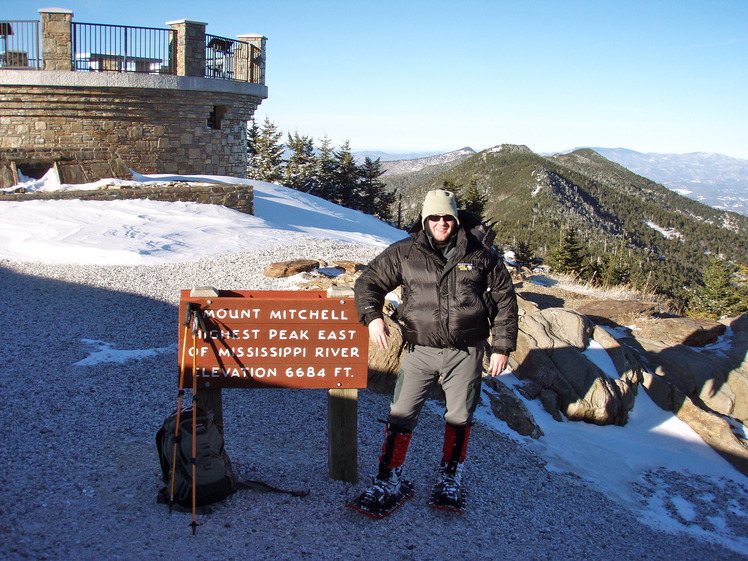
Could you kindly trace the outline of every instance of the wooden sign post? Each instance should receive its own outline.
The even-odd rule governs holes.
[[[329,473],[331,478],[355,483],[357,478],[357,389],[367,387],[368,367],[368,330],[358,322],[353,299],[332,296],[320,291],[216,291],[212,288],[181,291],[179,324],[190,324],[189,338],[179,337],[179,356],[189,357],[183,362],[184,385],[190,388],[194,377],[198,407],[213,411],[215,422],[223,426],[221,388],[328,388],[328,431]]]

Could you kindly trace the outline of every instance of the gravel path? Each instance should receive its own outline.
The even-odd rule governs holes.
[[[0,261],[0,285],[4,290],[6,335],[0,377],[5,404],[2,425],[5,456],[0,474],[0,549],[3,559],[149,560],[360,559],[623,560],[746,560],[746,556],[688,536],[669,534],[637,522],[636,516],[572,475],[547,471],[542,460],[522,444],[479,424],[474,430],[466,478],[470,490],[469,511],[461,516],[425,507],[443,424],[437,407],[427,408],[412,444],[407,473],[416,483],[416,496],[389,518],[375,522],[342,506],[360,487],[327,478],[327,399],[325,390],[225,390],[224,397],[227,448],[241,476],[295,489],[312,489],[308,498],[241,491],[201,518],[196,537],[191,536],[189,514],[169,513],[154,501],[161,481],[153,436],[176,402],[177,305],[180,289],[206,285],[237,289],[288,289],[288,281],[264,278],[262,271],[268,263],[296,258],[347,259],[366,262],[379,250],[319,241],[257,253],[220,256],[189,263],[144,267],[51,266]],[[359,398],[359,467],[362,478],[372,471],[382,436],[382,426],[375,421],[386,414],[388,398],[362,389]],[[162,349],[161,354],[120,364],[76,365],[92,348],[82,340],[105,341],[117,349]]]

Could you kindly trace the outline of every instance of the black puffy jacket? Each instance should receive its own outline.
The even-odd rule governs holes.
[[[469,228],[480,223],[474,215],[461,211],[455,248],[447,262],[432,246],[426,234],[418,223],[411,231],[410,237],[392,244],[371,261],[355,284],[355,300],[360,321],[366,325],[376,318],[381,318],[385,296],[398,286],[402,286],[402,300],[398,309],[398,316],[405,325],[405,342],[439,348],[452,347],[457,348],[486,342],[490,332],[494,352],[507,353],[515,349],[517,334],[517,302],[510,276],[499,256],[492,250],[484,246]]]

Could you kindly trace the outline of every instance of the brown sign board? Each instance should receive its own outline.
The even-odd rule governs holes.
[[[180,329],[178,355],[184,370],[184,385],[190,387],[194,370],[198,388],[316,388],[337,389],[366,388],[368,373],[368,330],[359,323],[353,300],[349,298],[328,297],[324,291],[218,291],[218,297],[193,297],[190,290],[182,290],[179,314]],[[187,326],[183,326],[189,315],[194,318]]]

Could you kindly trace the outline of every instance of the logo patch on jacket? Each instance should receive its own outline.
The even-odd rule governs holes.
[[[471,263],[466,263],[462,262],[464,263],[458,263],[457,265],[457,269],[464,272],[471,271],[474,269],[474,265]]]

